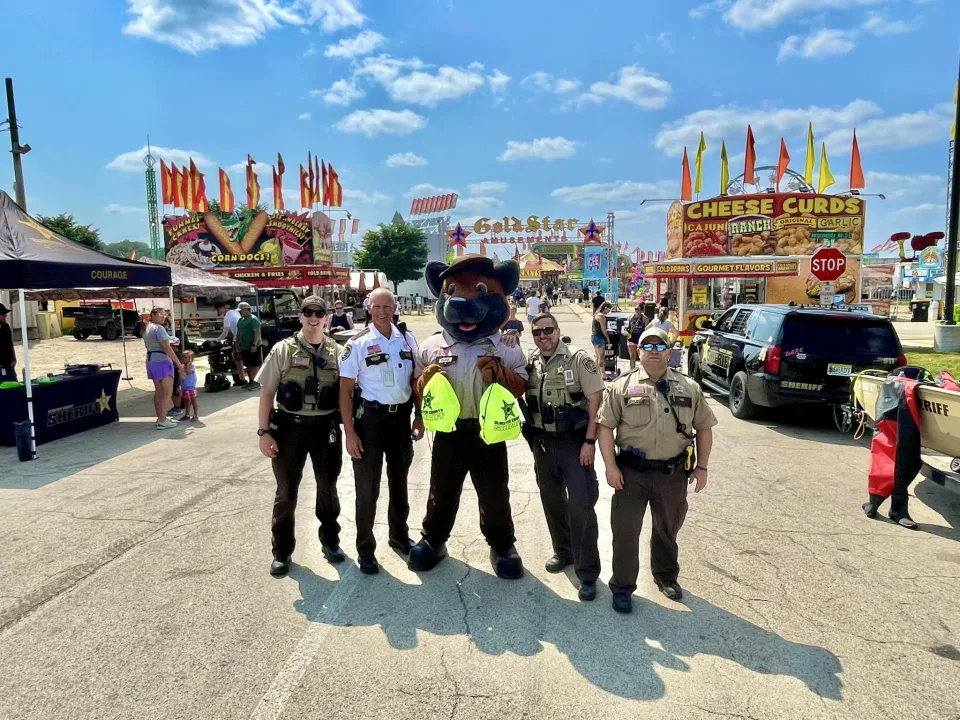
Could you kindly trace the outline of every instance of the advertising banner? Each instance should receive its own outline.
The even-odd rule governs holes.
[[[584,265],[583,276],[585,280],[590,281],[605,279],[607,276],[607,252],[606,248],[595,246],[584,248]]]
[[[348,285],[350,281],[350,268],[328,265],[308,265],[285,268],[219,268],[210,271],[236,279],[254,283],[259,287],[299,287],[311,285]]]
[[[167,262],[207,270],[222,267],[275,267],[297,265],[309,265],[314,263],[314,238],[308,213],[280,212],[269,214],[265,211],[254,213],[221,214],[212,212],[165,217],[162,223],[164,234]]]
[[[323,265],[332,263],[333,242],[333,220],[324,213],[319,211],[314,213],[311,219],[311,233],[313,244],[313,262],[319,265]]]
[[[667,212],[667,257],[758,256],[810,255],[821,245],[834,246],[847,255],[862,255],[865,211],[865,203],[861,198],[797,193],[782,193],[723,197],[683,204],[681,219],[677,202]]]

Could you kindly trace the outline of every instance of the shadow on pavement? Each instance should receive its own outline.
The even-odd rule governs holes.
[[[834,425],[829,406],[812,405],[810,406],[793,406],[777,408],[760,408],[756,419],[747,422],[766,427],[789,438],[812,441],[834,445],[864,447],[868,446],[873,433],[868,428],[860,439],[855,439],[852,433],[847,434],[839,432]],[[727,400],[725,396],[713,395],[715,399],[726,404]]]
[[[314,622],[324,622],[339,627],[380,627],[393,649],[410,650],[418,646],[418,631],[444,636],[465,635],[480,652],[493,656],[510,653],[528,657],[538,654],[546,644],[555,646],[588,681],[605,690],[625,698],[648,700],[664,697],[666,688],[655,666],[684,671],[691,668],[685,660],[701,654],[727,659],[757,673],[795,677],[823,699],[842,699],[841,662],[832,652],[820,647],[791,642],[687,592],[683,604],[668,608],[634,595],[634,615],[620,616],[611,609],[609,592],[600,592],[595,603],[585,604],[562,598],[528,572],[520,582],[504,581],[450,557],[433,571],[419,575],[422,584],[407,584],[383,571],[372,577],[361,577],[346,610],[337,617],[325,617],[323,604],[335,584],[299,566],[289,576],[298,582],[302,598],[295,602],[295,609]]]
[[[943,487],[931,480],[925,478],[913,487],[913,493],[917,499],[941,515],[949,525],[949,527],[918,522],[919,530],[954,541],[960,541],[960,497],[953,491]]]
[[[203,423],[184,422],[169,430],[156,430],[152,394],[120,407],[121,421],[100,427],[38,446],[36,459],[27,463],[19,462],[15,448],[0,448],[0,466],[5,469],[0,475],[0,489],[36,489],[127,453],[161,439],[182,439],[193,433],[203,431]],[[218,393],[198,392],[201,422],[211,414],[260,395],[240,388],[232,389]]]

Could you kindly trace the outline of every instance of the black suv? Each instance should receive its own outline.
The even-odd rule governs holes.
[[[890,320],[866,313],[835,309],[797,306],[744,304],[733,306],[694,335],[689,350],[688,361],[689,374],[702,386],[728,395],[732,415],[746,420],[754,415],[757,406],[775,407],[803,403],[824,403],[839,406],[849,402],[851,377],[868,368],[888,371],[907,363],[898,338]]]

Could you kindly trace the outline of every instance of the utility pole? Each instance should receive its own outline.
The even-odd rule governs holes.
[[[958,223],[960,223],[960,154],[954,145],[950,175],[947,236],[948,240],[947,247],[946,279],[945,288],[945,304],[943,318],[943,325],[954,325],[955,286],[957,266],[958,238]],[[955,124],[960,121],[960,102],[955,106]],[[958,73],[958,82],[960,82],[960,73]]]
[[[13,159],[16,201],[25,212],[27,210],[23,178],[21,156],[31,150],[29,145],[21,146],[19,142],[19,129],[17,124],[13,85],[13,80],[9,77],[5,79],[8,110],[8,121]]]

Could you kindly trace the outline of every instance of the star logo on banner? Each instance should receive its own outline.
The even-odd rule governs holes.
[[[100,409],[100,413],[108,412],[112,396],[106,394],[105,390],[101,390],[101,394],[100,398],[96,401],[98,404]]]
[[[450,238],[450,246],[457,246],[466,247],[466,238],[472,233],[463,229],[459,222],[456,227],[452,230],[446,232]]]
[[[595,243],[599,244],[601,241],[601,236],[604,229],[602,226],[598,226],[592,218],[586,228],[582,228],[578,231],[584,235],[585,241],[586,244]]]
[[[37,222],[28,216],[18,220],[19,223],[39,233],[40,238],[34,238],[35,242],[49,248],[54,249],[80,252],[79,249],[65,242],[53,231]]]

